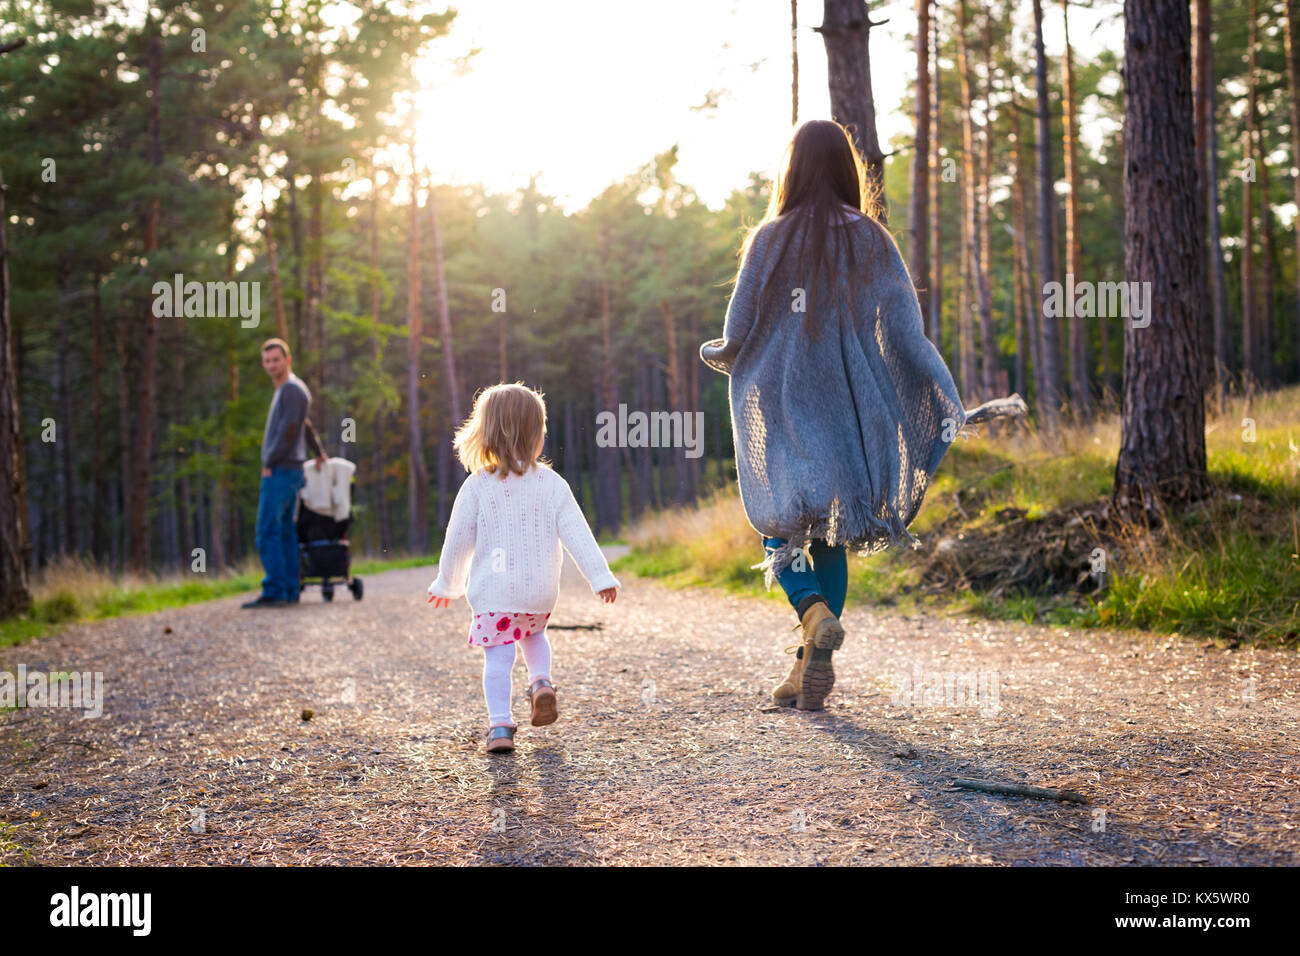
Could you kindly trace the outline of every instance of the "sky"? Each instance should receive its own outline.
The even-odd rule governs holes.
[[[436,179],[452,183],[480,182],[496,193],[522,188],[537,173],[539,188],[571,212],[675,143],[679,145],[678,177],[715,209],[756,170],[772,177],[791,134],[790,0],[657,0],[652,4],[624,0],[453,0],[458,16],[449,35],[431,44],[417,71],[424,88],[419,151]],[[915,78],[915,52],[906,35],[916,24],[914,0],[871,1],[871,19],[889,21],[871,31],[870,49],[878,134],[886,151],[893,135],[910,135],[914,120],[900,108]],[[822,2],[806,0],[799,5],[800,120],[829,117],[825,50],[815,26],[822,22]],[[1105,48],[1122,50],[1123,38],[1118,4],[1102,2],[1098,10],[1071,9],[1071,39],[1077,61]],[[1044,35],[1049,58],[1058,58],[1064,45],[1060,4],[1046,0]],[[1026,44],[1033,25],[1028,0],[1017,13],[1019,43]],[[475,46],[480,49],[467,74],[454,76],[449,64]],[[716,109],[695,110],[716,91]],[[1086,144],[1090,130],[1086,114],[1082,126]]]

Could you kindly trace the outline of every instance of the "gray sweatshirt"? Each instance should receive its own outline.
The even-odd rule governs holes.
[[[300,467],[307,458],[305,425],[311,402],[311,394],[304,382],[291,372],[288,379],[277,388],[269,409],[263,439],[261,456],[263,468],[290,467]]]

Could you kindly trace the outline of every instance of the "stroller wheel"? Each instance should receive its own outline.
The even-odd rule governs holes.
[[[332,602],[334,595],[334,589],[333,585],[323,585],[321,591],[323,600],[327,602]]]
[[[363,584],[362,579],[358,577],[354,577],[348,586],[352,593],[355,600],[360,601],[363,596]]]

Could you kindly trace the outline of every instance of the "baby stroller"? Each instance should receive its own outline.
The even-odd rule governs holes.
[[[352,477],[357,467],[344,458],[330,458],[318,471],[314,459],[304,464],[305,483],[300,493],[296,526],[299,542],[300,564],[300,585],[320,584],[323,601],[333,601],[335,583],[344,583],[356,601],[363,598],[363,579],[351,575],[349,542],[347,536],[351,521],[350,497]]]

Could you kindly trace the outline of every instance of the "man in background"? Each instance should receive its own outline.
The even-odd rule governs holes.
[[[262,476],[256,530],[256,543],[265,572],[260,597],[244,604],[244,608],[275,607],[298,602],[300,583],[298,542],[295,524],[297,497],[305,482],[302,467],[310,447],[319,469],[326,458],[308,419],[312,397],[305,383],[292,372],[290,348],[281,338],[271,338],[262,345],[262,363],[276,389],[268,412],[261,452]]]

